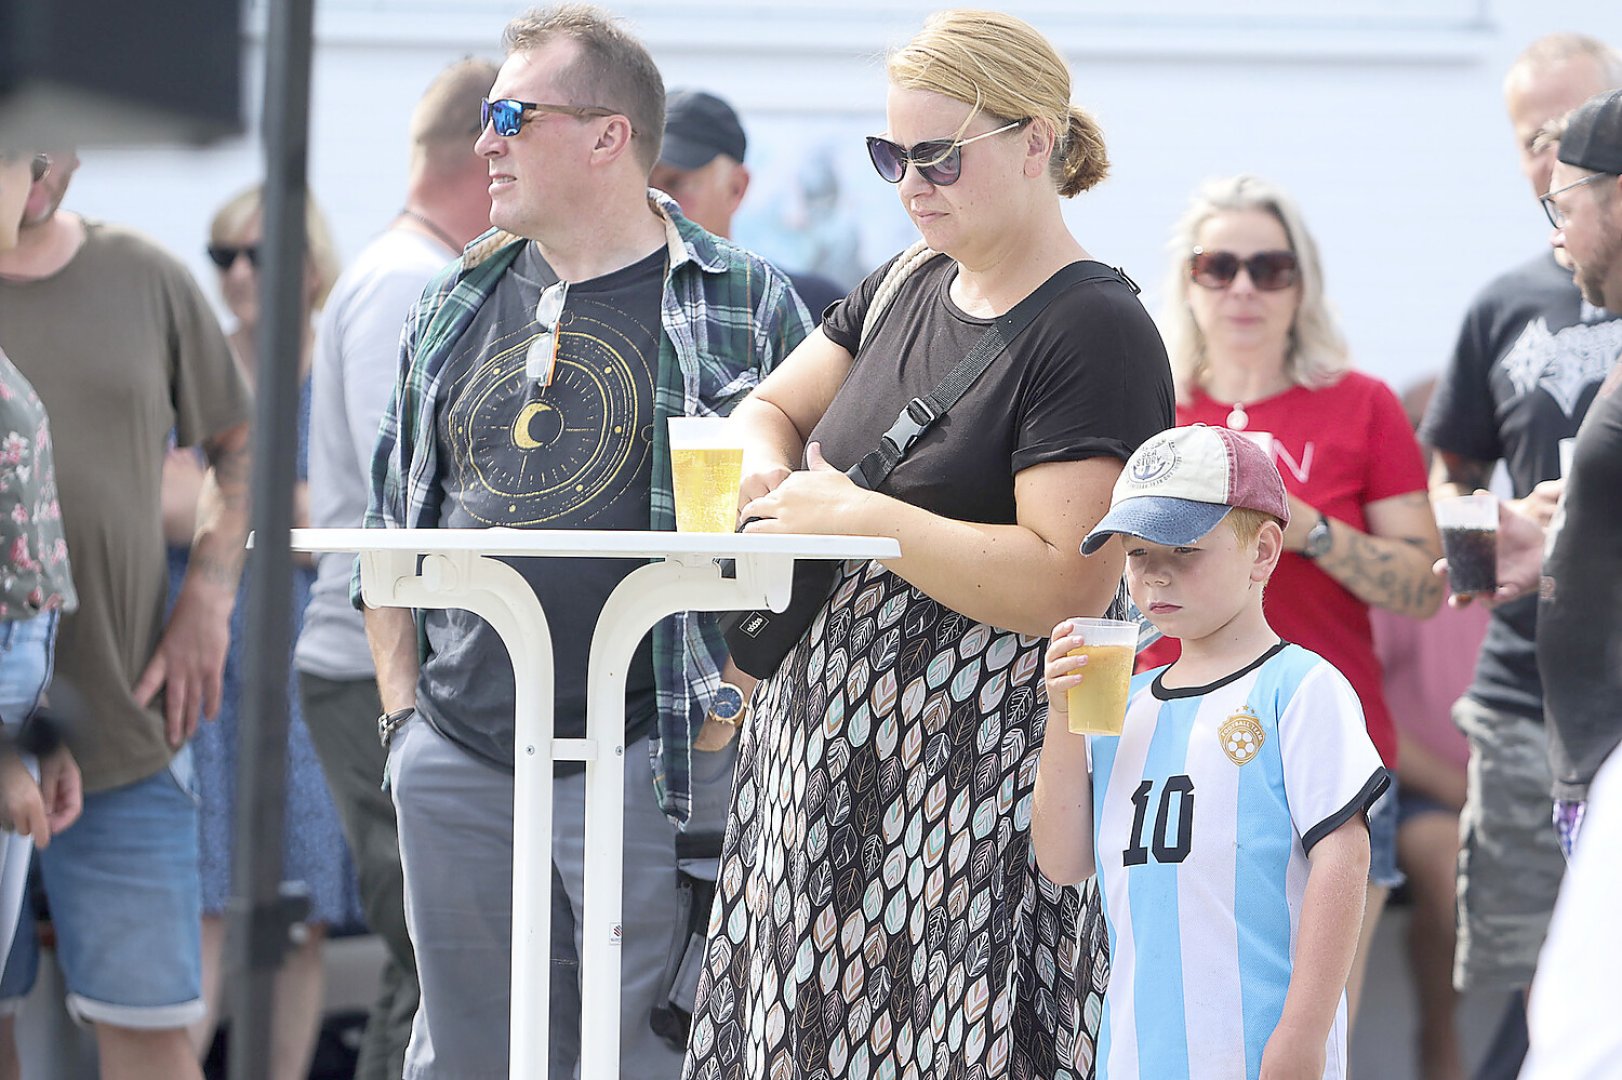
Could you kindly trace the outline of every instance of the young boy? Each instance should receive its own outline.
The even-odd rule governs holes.
[[[1130,595],[1155,626],[1183,643],[1175,664],[1134,677],[1121,737],[1083,736],[1068,731],[1067,692],[1087,677],[1084,658],[1067,655],[1083,642],[1067,621],[1055,628],[1046,668],[1050,710],[1035,791],[1033,839],[1040,866],[1055,881],[1074,884],[1097,872],[1105,912],[1112,966],[1097,1053],[1097,1080],[1204,1078],[1341,1078],[1346,1075],[1345,984],[1357,943],[1369,863],[1366,811],[1389,782],[1366,732],[1358,698],[1344,678],[1318,655],[1280,641],[1263,618],[1262,593],[1281,551],[1289,503],[1276,467],[1255,443],[1226,429],[1199,426],[1166,431],[1132,454],[1114,490],[1110,511],[1082,544],[1089,555],[1117,535],[1125,546]]]

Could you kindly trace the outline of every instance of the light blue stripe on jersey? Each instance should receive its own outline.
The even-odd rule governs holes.
[[[1179,910],[1178,863],[1163,863],[1151,856],[1148,862],[1132,871],[1129,898],[1138,969],[1176,974],[1176,986],[1141,978],[1134,985],[1140,1071],[1142,1077],[1187,1077],[1189,1070],[1186,1019],[1183,1006],[1181,939],[1182,929]],[[1151,850],[1158,836],[1157,821],[1168,836],[1177,836],[1175,820],[1160,822],[1158,812],[1166,778],[1184,773],[1192,724],[1201,700],[1162,702],[1143,768],[1143,777],[1154,781],[1146,809],[1141,844]],[[1129,797],[1133,792],[1123,791],[1117,795]]]
[[[1096,830],[1102,797],[1113,774],[1119,739],[1112,737],[1090,737],[1088,741],[1094,789],[1095,825]],[[1106,993],[1101,1016],[1099,1042],[1095,1056],[1095,1071],[1099,1080],[1105,1080],[1108,1074],[1108,1063],[1110,1058],[1112,1025],[1110,998]],[[1134,675],[1130,683],[1128,713],[1140,693],[1148,693],[1149,686],[1162,669]],[[1105,928],[1111,956],[1119,955],[1117,929],[1109,915],[1109,903],[1104,899]],[[1095,838],[1095,864],[1098,858]]]
[[[1247,913],[1239,925],[1239,975],[1248,1077],[1259,1076],[1263,1051],[1282,1012],[1291,970],[1292,922],[1288,891],[1289,867],[1296,842],[1292,832],[1277,827],[1289,814],[1286,782],[1277,719],[1283,715],[1306,673],[1322,662],[1315,654],[1288,647],[1256,673],[1256,684],[1247,697],[1263,718],[1266,738],[1257,759],[1239,771],[1237,807],[1240,854],[1236,861],[1235,910]]]

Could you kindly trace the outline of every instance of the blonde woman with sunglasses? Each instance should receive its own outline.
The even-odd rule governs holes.
[[[269,1075],[277,1080],[300,1078],[308,1073],[320,1026],[324,982],[323,951],[329,925],[356,922],[359,918],[353,872],[338,816],[305,725],[296,684],[289,685],[283,876],[306,885],[311,905],[295,946],[286,955],[278,972]],[[191,743],[199,793],[202,984],[206,1013],[188,1028],[199,1058],[206,1058],[214,1036],[222,996],[225,923],[235,845],[238,727],[245,690],[245,650],[253,647],[244,577],[232,615],[219,714],[214,723],[201,725]],[[217,270],[220,293],[236,325],[228,336],[238,363],[251,384],[257,379],[261,289],[259,253],[263,239],[263,189],[256,185],[234,195],[216,211],[210,223],[206,252]],[[308,441],[313,315],[321,309],[340,269],[326,220],[313,198],[307,202],[303,333],[298,357],[300,394],[298,421],[299,477],[295,489],[294,524],[307,523],[306,446]],[[163,494],[172,604],[185,576],[205,463],[193,447],[172,449],[165,459]],[[313,567],[301,560],[292,571],[294,635],[296,639],[314,577]]]
[[[1357,690],[1371,737],[1389,770],[1396,766],[1396,734],[1383,692],[1369,618],[1371,606],[1422,620],[1437,611],[1442,590],[1429,569],[1441,553],[1420,451],[1398,397],[1381,381],[1350,369],[1347,349],[1327,303],[1317,247],[1292,199],[1256,176],[1239,176],[1210,182],[1198,191],[1174,232],[1162,324],[1177,382],[1177,424],[1203,423],[1244,432],[1271,454],[1289,492],[1291,516],[1283,555],[1266,593],[1266,618],[1282,637],[1324,656]],[[1403,880],[1396,866],[1396,782],[1370,812],[1371,870],[1362,933],[1347,992],[1348,1014],[1355,1018],[1366,949],[1390,888]],[[1173,661],[1177,643],[1162,640],[1140,658],[1140,670]]]
[[[1091,256],[1065,224],[1060,201],[1096,186],[1109,168],[1100,128],[1071,98],[1070,72],[1052,45],[1026,23],[998,12],[941,12],[888,60],[887,131],[867,141],[874,168],[896,191],[925,243],[862,282],[733,415],[746,431],[742,517],[747,532],[879,534],[900,540],[900,560],[847,566],[803,636],[757,690],[743,723],[734,796],[689,1052],[687,1076],[947,1075],[1060,1077],[1087,1074],[1093,1043],[1076,1034],[1079,893],[1041,878],[1030,852],[1030,798],[1046,714],[1040,679],[1044,638],[1056,620],[1105,612],[1121,576],[1120,556],[1081,557],[1078,543],[1103,513],[1125,458],[1172,420],[1171,378],[1161,341],[1128,280]],[[927,396],[1015,309],[1037,313],[944,413],[933,420],[909,400]],[[921,428],[883,482],[859,484],[848,475],[892,429]]]

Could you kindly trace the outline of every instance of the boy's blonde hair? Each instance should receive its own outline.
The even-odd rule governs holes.
[[[1233,531],[1241,547],[1249,546],[1256,541],[1264,524],[1271,522],[1279,524],[1282,529],[1283,525],[1278,518],[1264,512],[1243,507],[1234,507],[1227,515],[1225,520]]]

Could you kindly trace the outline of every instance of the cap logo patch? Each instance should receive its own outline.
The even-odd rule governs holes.
[[[1129,481],[1135,486],[1148,487],[1162,482],[1175,470],[1180,460],[1176,445],[1169,441],[1163,441],[1142,447],[1130,465]]]
[[[1242,766],[1255,758],[1265,741],[1265,732],[1258,717],[1245,705],[1229,716],[1219,729],[1219,740],[1224,753],[1237,765]]]

